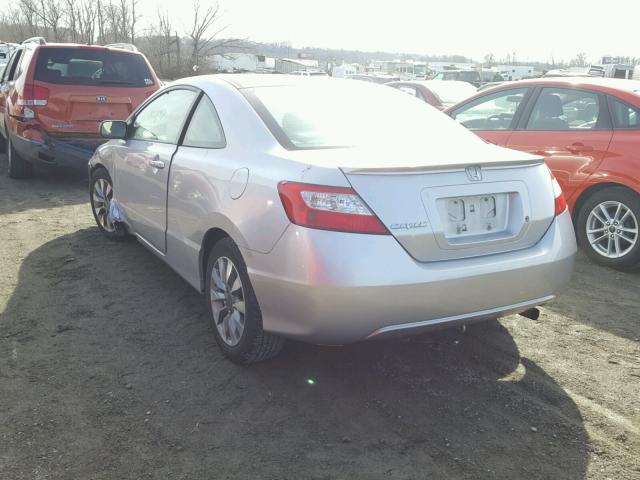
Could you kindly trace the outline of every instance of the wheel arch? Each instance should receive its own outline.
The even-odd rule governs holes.
[[[575,227],[581,208],[592,195],[609,188],[622,188],[639,196],[638,192],[624,184],[615,182],[600,182],[590,186],[581,192],[575,201],[572,213],[572,217]]]
[[[198,262],[199,266],[200,291],[204,291],[206,282],[205,278],[207,267],[208,253],[216,243],[225,238],[233,239],[223,228],[215,227],[210,229],[204,234],[199,254],[199,258]]]

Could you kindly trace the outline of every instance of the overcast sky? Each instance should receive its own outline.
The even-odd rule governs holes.
[[[290,41],[296,47],[306,46],[430,54],[460,54],[480,60],[491,51],[498,60],[516,51],[517,60],[569,60],[580,52],[586,52],[589,60],[595,61],[604,54],[640,57],[640,0],[609,0],[605,2],[568,0],[472,0],[384,0],[219,0],[225,15],[220,22],[230,25],[225,34],[257,41]],[[190,17],[192,0],[141,0],[146,23],[152,21],[158,8],[169,10],[177,26],[186,26]],[[16,0],[0,0],[1,5]],[[200,0],[204,4],[215,0]]]

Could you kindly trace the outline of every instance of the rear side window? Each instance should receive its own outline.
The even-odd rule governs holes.
[[[537,100],[533,109],[526,128],[530,130],[553,131],[582,130],[593,130],[601,127],[599,120],[601,111],[599,95],[595,92],[575,89],[555,88],[543,88]]]
[[[6,68],[3,74],[3,81],[11,81],[15,79],[15,73],[22,54],[23,50],[16,50],[12,55]]]
[[[618,129],[640,129],[640,109],[632,106],[626,103],[613,98],[609,96],[609,100],[614,127]]]
[[[28,70],[30,64],[34,53],[34,49],[24,48],[19,64],[14,75],[14,79],[18,78],[24,73]]]
[[[183,143],[184,146],[202,148],[210,148],[215,149],[220,148],[224,148],[226,144],[224,134],[216,111],[210,99],[205,94],[200,101],[189,124]]]
[[[57,84],[99,86],[146,87],[153,85],[154,81],[150,71],[142,55],[125,52],[79,48],[56,47],[54,48],[40,48],[37,60],[35,78],[40,81]]]

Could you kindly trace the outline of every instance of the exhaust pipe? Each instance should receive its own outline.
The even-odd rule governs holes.
[[[532,320],[536,320],[540,317],[540,312],[538,308],[531,308],[520,313],[518,314],[522,316],[528,318]]]

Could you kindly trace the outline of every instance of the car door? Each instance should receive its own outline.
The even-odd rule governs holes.
[[[448,112],[451,117],[487,141],[496,145],[505,146],[509,138],[530,93],[531,88],[525,87],[500,89],[475,98]]]
[[[6,120],[5,115],[7,107],[7,102],[14,84],[14,77],[16,69],[21,57],[22,49],[18,49],[13,52],[2,74],[0,81],[0,129],[3,135],[6,139],[7,133],[5,130],[5,122]]]
[[[569,200],[578,187],[595,171],[605,155],[612,137],[612,132],[610,118],[604,95],[592,90],[564,87],[544,87],[537,90],[535,100],[519,120],[518,127],[506,142],[508,147],[538,155],[544,156],[547,164],[554,173],[563,190],[565,197]]]
[[[191,282],[199,287],[199,260],[201,240],[206,230],[214,225],[210,221],[212,211],[219,214],[223,209],[223,204],[237,198],[243,194],[250,174],[247,168],[238,168],[230,158],[226,148],[226,138],[217,112],[211,99],[203,93],[186,128],[185,133],[172,162],[167,200],[167,260],[169,264]]]
[[[174,87],[156,97],[136,114],[130,125],[128,135],[121,150],[123,158],[119,158],[116,166],[115,193],[126,214],[127,221],[136,234],[160,252],[166,252],[166,208],[167,190],[170,166],[186,121],[198,93],[196,89],[185,87]]]

